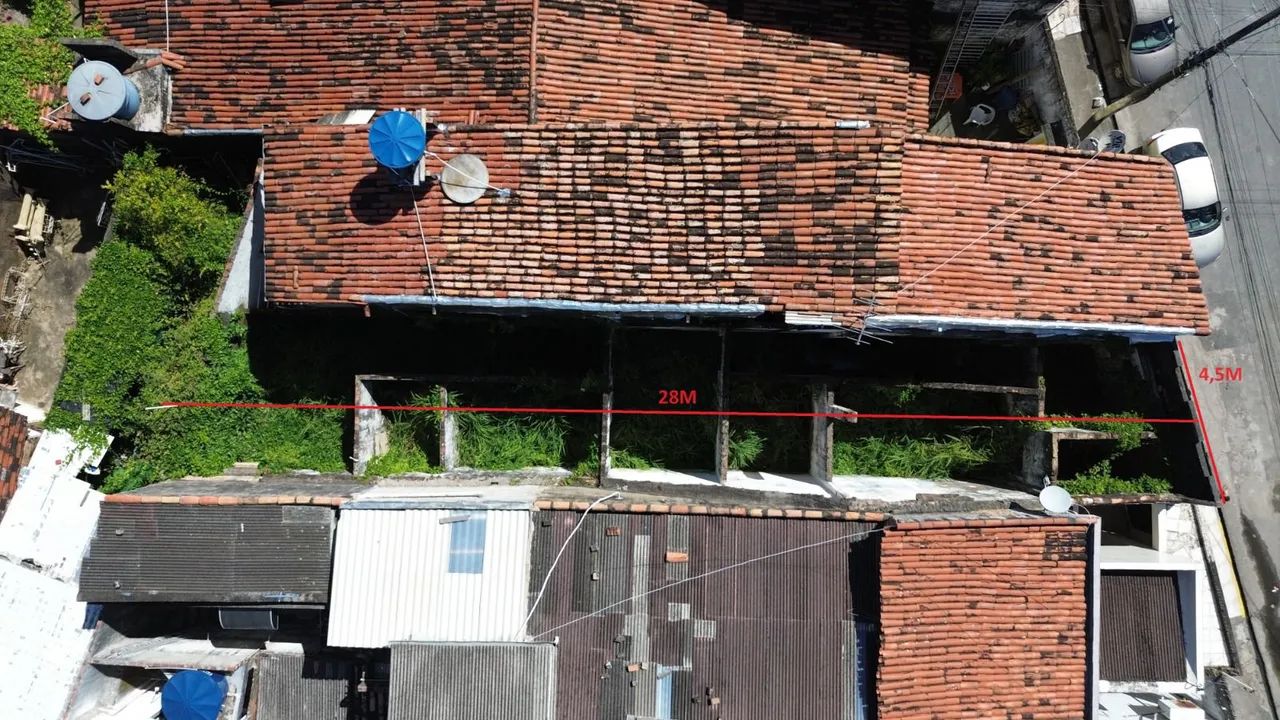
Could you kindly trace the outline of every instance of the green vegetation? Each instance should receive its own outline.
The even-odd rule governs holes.
[[[534,467],[562,467],[565,463],[570,423],[561,417],[546,415],[498,415],[482,413],[456,413],[458,465],[462,467],[489,470],[513,470]],[[366,470],[366,476],[382,476],[416,472],[438,472],[442,469],[431,460],[438,441],[443,414],[439,412],[387,412],[388,452],[371,460]],[[438,401],[438,391],[429,395],[410,395],[409,404],[417,406],[434,406]],[[462,398],[457,392],[449,394],[449,405],[459,404]]]
[[[1123,452],[1138,448],[1142,444],[1144,434],[1152,431],[1152,426],[1148,423],[1130,422],[1083,421],[1077,420],[1063,420],[1050,422],[1036,422],[1031,425],[1037,429],[1044,430],[1055,428],[1072,428],[1109,433],[1116,436],[1118,451]],[[1135,413],[1104,413],[1095,417],[1108,418],[1135,418],[1140,417]]]
[[[230,212],[210,200],[210,190],[174,168],[159,165],[156,152],[127,155],[122,171],[106,186],[113,193],[118,233],[136,247],[149,253],[155,260],[167,285],[184,300],[199,300],[213,291],[224,268],[230,248],[242,222],[241,214]]]
[[[58,85],[65,82],[76,56],[57,41],[61,38],[99,35],[97,28],[74,28],[72,15],[67,0],[32,0],[29,25],[0,24],[0,125],[8,124],[46,143],[50,142],[47,132],[41,121],[42,106],[28,94],[32,89],[43,84]]]
[[[731,424],[729,433],[728,462],[729,469],[740,470],[749,468],[765,449],[766,442],[754,429],[738,430],[733,429]]]
[[[268,471],[303,469],[343,471],[343,411],[261,410],[215,408],[147,409],[168,401],[263,402],[270,396],[250,367],[246,325],[242,316],[225,320],[215,316],[213,294],[220,264],[215,271],[213,257],[227,258],[239,225],[239,213],[216,202],[204,186],[161,164],[155,151],[129,155],[110,187],[117,189],[116,234],[102,245],[93,263],[93,273],[77,302],[77,324],[67,336],[66,364],[46,426],[71,430],[86,438],[116,437],[114,464],[102,487],[107,492],[128,490],[165,478],[219,473],[237,461],[258,461]],[[90,420],[82,419],[87,404]]]
[[[1171,491],[1171,485],[1168,481],[1145,474],[1133,479],[1116,478],[1112,473],[1110,459],[1101,461],[1087,470],[1068,480],[1058,483],[1074,496],[1098,496],[1128,494],[1163,494]]]
[[[1074,477],[1058,482],[1073,495],[1161,494],[1171,491],[1171,485],[1168,481],[1145,473],[1135,478],[1116,477],[1112,469],[1113,463],[1127,453],[1141,446],[1144,434],[1152,431],[1151,424],[1138,422],[1110,422],[1066,420],[1049,423],[1035,423],[1038,429],[1060,428],[1067,427],[1108,433],[1116,437],[1115,449],[1104,458],[1086,470],[1078,473]],[[1097,417],[1112,418],[1135,418],[1139,416],[1134,413],[1107,414]]]
[[[953,478],[990,461],[992,457],[991,446],[970,438],[950,436],[939,438],[931,436],[916,438],[901,436],[865,436],[834,444],[833,472],[840,475],[863,475],[933,479]]]

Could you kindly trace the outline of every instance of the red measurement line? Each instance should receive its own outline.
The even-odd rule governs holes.
[[[301,409],[306,410],[364,410],[433,412],[534,414],[592,415],[658,415],[724,417],[770,417],[793,418],[872,419],[893,420],[897,419],[1014,422],[1080,422],[1105,423],[1195,424],[1197,420],[1193,418],[1074,417],[1054,416],[970,415],[889,413],[827,413],[775,411],[629,409],[510,407],[487,407],[332,404],[202,402],[165,402],[158,407],[167,408]]]
[[[1195,418],[1205,445],[1213,476],[1216,483],[1223,503],[1228,502],[1228,495],[1223,486],[1212,448],[1207,427],[1204,422],[1193,377],[1182,342],[1178,339],[1177,344],[1188,386],[1190,390],[1195,411]]]

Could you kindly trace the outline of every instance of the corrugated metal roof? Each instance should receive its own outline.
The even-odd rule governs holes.
[[[203,506],[104,503],[97,531],[85,561],[81,581],[81,599],[96,602],[188,602],[321,603],[327,601],[334,511],[329,507],[276,505],[250,506]]]
[[[0,655],[0,718],[20,718],[24,720],[55,720],[61,717],[89,648],[92,632],[82,629],[85,616],[85,604],[76,601],[74,584],[45,576],[33,570],[0,560],[0,648],[6,648]]]
[[[230,672],[241,666],[258,652],[257,647],[215,646],[209,639],[199,638],[159,637],[131,639],[100,650],[93,655],[91,662],[98,665],[155,669],[200,669],[218,672]]]
[[[404,510],[344,510],[338,523],[328,630],[328,645],[338,647],[385,647],[395,641],[492,641],[521,639],[529,579],[531,513],[519,510],[485,510],[408,509]],[[484,519],[482,572],[450,572],[451,536],[464,525],[454,521],[464,518]]]
[[[1109,681],[1184,681],[1188,675],[1176,572],[1107,571],[1102,574],[1100,600],[1100,678]]]
[[[557,647],[548,643],[394,643],[391,647],[391,682],[388,720],[554,720],[555,712],[556,663]]]
[[[33,562],[54,578],[75,579],[98,517],[102,495],[76,477],[86,462],[95,461],[102,453],[82,446],[66,431],[46,431],[39,440],[28,465],[22,472],[20,484],[0,524],[0,554],[13,560]]]
[[[771,720],[781,717],[854,718],[852,688],[842,678],[854,672],[854,652],[844,644],[855,635],[845,627],[853,620],[854,594],[875,596],[875,562],[859,562],[862,553],[875,553],[875,543],[849,537],[872,529],[871,524],[844,521],[591,513],[553,574],[547,593],[530,624],[531,633],[543,639],[559,638],[558,703],[560,720],[597,720],[601,717],[651,716],[668,703],[676,720],[727,718]],[[541,583],[552,558],[580,517],[580,513],[552,511],[535,514],[531,589]],[[802,546],[797,550],[661,590],[667,584]]]
[[[257,704],[256,720],[327,720],[334,718],[363,717],[384,717],[386,709],[386,684],[367,678],[365,693],[358,693],[360,669],[353,660],[330,653],[269,653],[260,654],[256,662]],[[364,710],[366,715],[354,715],[355,710]]]

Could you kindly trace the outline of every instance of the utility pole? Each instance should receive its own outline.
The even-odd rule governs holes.
[[[1079,137],[1087,137],[1105,120],[1120,111],[1145,99],[1170,82],[1204,63],[1238,41],[1280,16],[1280,5],[1255,19],[1231,34],[1221,39],[1212,46],[1198,50],[1187,58],[1174,69],[1149,84],[1130,93],[1093,113],[1079,130]]]

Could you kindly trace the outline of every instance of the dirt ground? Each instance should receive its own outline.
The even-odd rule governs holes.
[[[19,401],[48,411],[62,370],[65,335],[75,322],[74,302],[90,274],[90,263],[103,232],[97,225],[96,216],[104,195],[100,179],[61,172],[21,166],[15,175],[0,167],[0,224],[6,235],[0,242],[0,272],[25,265],[26,257],[14,238],[13,227],[19,213],[23,192],[30,192],[47,203],[47,211],[57,221],[42,264],[28,266],[29,312],[19,326],[16,338],[26,346],[19,360],[22,366],[14,377]]]

